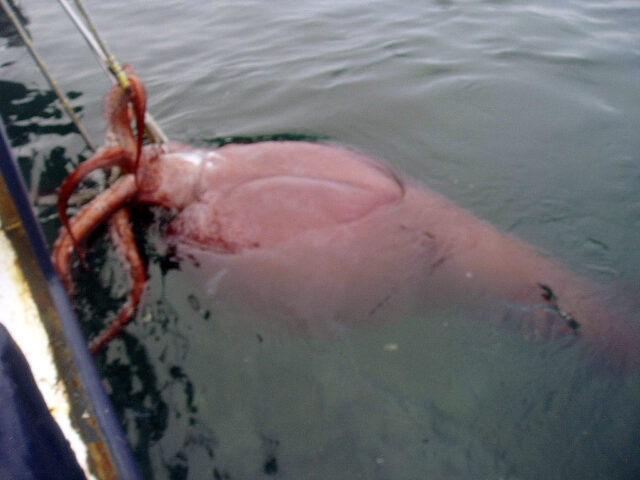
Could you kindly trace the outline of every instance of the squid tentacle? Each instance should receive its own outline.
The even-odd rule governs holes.
[[[111,187],[103,192],[82,208],[68,223],[67,228],[60,229],[60,234],[53,247],[52,261],[67,290],[71,293],[72,287],[72,281],[70,269],[70,261],[73,250],[74,244],[86,237],[92,230],[106,220],[113,213],[134,197],[137,191],[133,174],[126,174],[118,179]]]
[[[121,166],[125,170],[130,170],[132,161],[129,155],[121,147],[107,147],[98,151],[98,153],[86,161],[81,163],[76,169],[67,176],[61,185],[58,194],[57,209],[59,217],[64,229],[68,231],[74,248],[83,264],[85,264],[83,255],[78,240],[70,228],[67,213],[68,200],[77,186],[88,174],[97,169],[106,168],[113,166]]]
[[[130,84],[128,91],[133,108],[136,121],[136,135],[135,168],[136,172],[140,161],[145,130],[145,123],[146,101],[147,97],[145,88],[143,84],[137,76],[130,65],[125,64],[125,68]]]
[[[103,99],[103,116],[107,126],[105,134],[105,145],[112,146],[119,146],[133,156],[136,152],[137,142],[134,137],[131,125],[131,118],[129,105],[130,99],[130,94],[129,89],[125,90],[117,85],[110,89]]]
[[[136,165],[140,157],[144,138],[144,123],[146,108],[146,89],[129,64],[125,64],[124,68],[129,84],[126,90],[116,84],[105,96],[103,102],[103,115],[108,128],[105,137],[105,143],[109,145],[119,145],[137,160],[133,163]],[[137,131],[135,137],[131,125],[132,113],[135,120]],[[131,103],[132,109],[128,108]]]
[[[87,266],[78,241],[69,227],[69,220],[66,212],[69,198],[81,180],[94,170],[115,166],[119,166],[127,173],[137,171],[142,151],[142,146],[144,139],[144,119],[146,107],[146,94],[144,86],[130,66],[124,65],[131,83],[127,91],[115,86],[105,98],[104,105],[105,115],[110,126],[107,136],[107,142],[114,141],[120,145],[101,148],[93,157],[82,163],[72,172],[65,179],[60,187],[57,208],[60,220],[64,228],[69,232],[74,249],[77,253],[83,265]],[[131,100],[136,120],[137,136],[135,140],[133,134],[129,118],[128,104]]]
[[[111,216],[109,223],[111,238],[117,249],[123,256],[132,281],[132,288],[127,297],[127,303],[122,307],[117,316],[90,344],[90,352],[94,356],[101,352],[110,341],[119,336],[136,313],[144,288],[146,280],[146,271],[134,238],[131,226],[129,208],[125,206],[119,209]]]
[[[112,88],[103,101],[103,109],[107,127],[105,146],[98,150],[94,156],[82,163],[67,176],[60,187],[57,208],[62,227],[53,248],[52,261],[67,290],[71,293],[73,286],[70,268],[71,255],[75,249],[82,264],[87,266],[79,244],[94,228],[108,219],[113,243],[122,255],[132,282],[132,287],[125,304],[111,324],[94,339],[90,347],[93,356],[105,347],[108,342],[119,335],[136,312],[146,281],[146,270],[135,242],[130,222],[130,212],[126,204],[134,198],[138,189],[137,173],[143,150],[146,103],[146,90],[130,65],[125,64],[124,68],[130,84],[126,89],[116,86]],[[70,220],[67,214],[69,198],[83,178],[96,169],[108,168],[114,166],[120,166],[124,174],[111,186],[86,205]],[[134,118],[136,127],[136,136],[131,125]]]

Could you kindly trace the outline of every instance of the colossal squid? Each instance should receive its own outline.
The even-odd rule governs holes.
[[[409,315],[425,315],[452,307],[483,313],[479,316],[538,337],[563,337],[572,343],[581,343],[622,368],[638,365],[640,341],[639,329],[613,307],[601,290],[511,235],[505,234],[377,159],[335,144],[300,141],[264,141],[246,144],[230,143],[216,149],[194,147],[175,142],[142,146],[146,92],[140,80],[129,67],[130,89],[114,86],[103,101],[107,126],[106,145],[69,175],[60,186],[58,208],[62,227],[53,249],[53,263],[70,293],[73,287],[71,263],[74,250],[82,258],[81,244],[95,227],[107,221],[114,242],[130,272],[132,287],[126,304],[90,347],[95,355],[117,336],[134,316],[144,293],[146,271],[131,230],[129,208],[133,203],[165,206],[174,215],[165,232],[167,240],[184,260],[184,274],[198,277],[213,300],[253,311],[297,334],[329,336],[342,328],[372,325]],[[90,171],[116,166],[121,168],[120,178],[68,220],[66,212],[70,194]],[[137,133],[131,128],[135,116]]]

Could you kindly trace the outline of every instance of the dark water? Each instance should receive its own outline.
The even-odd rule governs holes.
[[[640,5],[632,1],[308,1],[86,2],[105,38],[120,59],[133,63],[148,88],[150,109],[171,138],[201,145],[225,136],[295,135],[328,138],[380,157],[487,220],[548,252],[576,272],[637,302],[640,277]],[[284,338],[259,325],[231,324],[186,285],[178,266],[165,254],[158,225],[151,213],[137,212],[138,235],[149,263],[150,283],[138,319],[99,362],[125,429],[147,478],[490,479],[631,479],[640,477],[640,375],[613,376],[596,368],[577,351],[557,351],[556,345],[530,343],[513,334],[458,318],[414,318],[329,342]],[[0,108],[48,238],[53,241],[58,226],[53,208],[44,202],[72,167],[89,155],[29,58],[4,22],[0,22]],[[96,144],[102,137],[101,98],[110,85],[56,3],[37,0],[21,3],[31,34],[55,77],[72,98]],[[126,277],[101,231],[92,250],[91,274],[82,276],[75,303],[88,334],[96,332],[119,307],[126,289]]]

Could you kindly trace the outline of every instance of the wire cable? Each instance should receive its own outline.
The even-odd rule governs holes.
[[[108,49],[105,42],[101,39],[93,22],[84,8],[81,0],[74,0],[79,15],[76,13],[67,0],[58,0],[58,2],[67,14],[88,44],[90,48],[98,59],[101,66],[107,75],[111,75],[122,88],[127,88],[129,83],[125,73],[113,54]],[[147,111],[145,114],[145,126],[149,137],[152,143],[166,143],[168,139],[151,114]]]

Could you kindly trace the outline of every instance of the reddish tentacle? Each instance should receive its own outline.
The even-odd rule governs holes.
[[[134,137],[131,127],[131,120],[129,108],[130,93],[118,85],[114,85],[105,96],[103,100],[103,116],[107,126],[105,134],[105,145],[118,146],[122,148],[135,158],[137,147],[137,142]]]
[[[74,248],[83,264],[85,263],[79,243],[91,230],[111,216],[110,229],[114,243],[123,254],[131,275],[133,286],[127,302],[113,322],[92,342],[91,351],[95,355],[112,339],[118,336],[134,315],[140,300],[146,279],[145,269],[131,230],[129,210],[123,205],[133,198],[137,190],[136,174],[142,153],[144,137],[144,122],[146,106],[146,90],[131,66],[125,64],[124,68],[129,80],[129,87],[125,90],[118,85],[114,86],[104,98],[103,107],[107,128],[105,144],[110,146],[101,149],[90,159],[83,163],[64,180],[60,188],[58,202],[58,212],[63,227],[54,245],[52,260],[68,291],[72,289],[70,260]],[[80,210],[73,219],[69,220],[66,213],[69,198],[79,183],[90,171],[119,164],[126,175]],[[137,134],[135,138],[132,129],[129,101],[135,117]]]
[[[127,74],[130,85],[129,87],[130,97],[136,120],[136,125],[137,141],[135,157],[135,165],[136,171],[139,164],[144,138],[146,103],[147,96],[145,88],[133,69],[130,65],[125,64],[125,71]]]
[[[132,288],[125,305],[119,312],[117,317],[91,342],[90,351],[95,356],[112,340],[120,335],[135,314],[143,291],[146,280],[145,266],[142,260],[131,228],[129,207],[123,207],[116,211],[110,218],[110,229],[111,237],[118,251],[123,254],[133,283]]]
[[[129,155],[120,147],[108,147],[99,150],[95,155],[86,161],[81,163],[75,170],[68,175],[60,186],[57,205],[58,215],[63,226],[69,233],[73,246],[84,265],[84,259],[76,237],[69,227],[69,220],[66,212],[69,198],[81,180],[94,170],[118,165],[122,167],[126,170],[130,170],[132,161]]]
[[[67,221],[66,227],[61,228],[58,238],[53,246],[52,261],[67,290],[72,291],[72,282],[70,270],[70,260],[74,245],[85,237],[96,227],[103,222],[114,212],[119,209],[127,202],[131,200],[137,191],[133,174],[127,174],[118,179],[109,189],[104,191],[81,209],[71,220]]]

